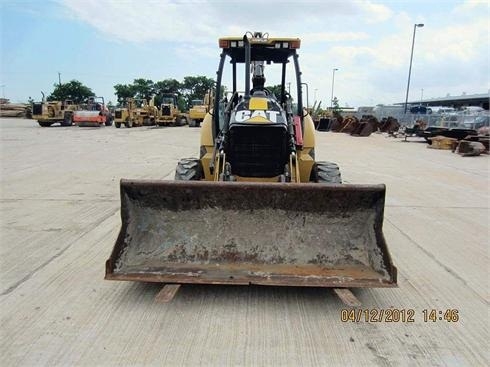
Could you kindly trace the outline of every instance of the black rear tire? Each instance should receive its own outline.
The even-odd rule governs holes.
[[[42,122],[38,121],[38,124],[42,127],[50,127],[52,123],[48,122]]]
[[[320,161],[315,163],[313,167],[310,181],[320,183],[335,184],[341,184],[342,182],[340,169],[336,163],[328,162],[324,162]]]
[[[63,126],[72,126],[73,124],[73,114],[71,113],[65,113],[64,116],[64,120],[60,123],[62,127]]]
[[[178,126],[185,126],[187,123],[187,119],[184,117],[182,117],[178,119],[177,127]]]
[[[184,158],[179,161],[176,168],[175,176],[175,180],[189,181],[194,180],[200,180],[203,176],[203,170],[202,165],[200,160],[196,158]]]

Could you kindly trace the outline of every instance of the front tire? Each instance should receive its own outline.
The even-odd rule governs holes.
[[[73,114],[71,113],[65,113],[64,118],[64,120],[60,123],[62,127],[63,126],[72,126],[73,124]]]
[[[324,162],[320,161],[315,163],[313,167],[310,180],[313,182],[328,184],[341,184],[342,182],[340,169],[336,163],[328,162]]]
[[[184,158],[179,161],[176,168],[175,176],[175,180],[189,181],[196,180],[196,181],[202,179],[203,175],[203,170],[202,165],[200,160],[196,158]]]

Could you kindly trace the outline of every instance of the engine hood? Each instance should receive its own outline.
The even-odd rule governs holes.
[[[230,119],[230,129],[234,126],[255,125],[262,125],[283,127],[287,127],[287,120],[284,111],[275,99],[270,97],[256,97],[254,96],[247,100],[242,100],[231,114]]]

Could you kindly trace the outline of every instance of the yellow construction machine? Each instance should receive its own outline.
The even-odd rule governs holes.
[[[156,124],[160,126],[182,126],[188,124],[188,115],[180,111],[178,106],[177,99],[177,94],[165,93],[162,97],[162,103],[159,110],[159,114],[156,120]]]
[[[153,99],[149,103],[146,99],[132,98],[127,98],[123,106],[115,110],[115,116],[114,121],[116,128],[120,128],[122,124],[128,128],[131,128],[137,126],[150,126],[155,125],[158,114],[158,109],[154,106]]]
[[[191,103],[192,106],[189,110],[189,127],[200,127],[201,122],[203,121],[207,113],[211,110],[214,100],[214,95],[212,90],[208,90],[204,97],[204,100],[192,100]]]
[[[79,106],[71,100],[57,101],[45,101],[44,94],[43,92],[43,98],[42,102],[34,102],[32,105],[32,118],[38,121],[39,125],[42,127],[48,127],[56,123],[60,123],[61,126],[69,126],[73,125],[73,112],[79,109]]]
[[[212,111],[207,114],[202,124],[199,158],[182,159],[177,166],[174,181],[121,179],[121,207],[122,227],[111,255],[106,264],[106,279],[171,283],[223,284],[332,287],[337,288],[364,287],[396,287],[396,269],[392,262],[382,231],[385,194],[385,185],[342,184],[338,166],[333,163],[315,160],[315,131],[312,119],[303,106],[301,75],[298,59],[299,38],[270,38],[264,33],[247,34],[243,37],[230,37],[218,39],[221,52],[216,84],[217,94]],[[281,95],[278,99],[265,87],[264,67],[279,65],[281,78]],[[232,98],[221,95],[224,65],[231,65]],[[237,64],[244,64],[245,80],[243,94],[237,90]],[[287,90],[287,70],[292,70],[294,100]]]

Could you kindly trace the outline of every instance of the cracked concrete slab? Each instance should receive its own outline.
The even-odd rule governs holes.
[[[423,142],[405,143],[376,133],[365,139],[327,132],[316,132],[316,159],[338,162],[345,182],[354,183],[385,183],[387,187],[384,232],[393,260],[399,271],[399,289],[354,289],[354,294],[362,303],[360,321],[342,321],[342,311],[347,309],[330,290],[314,288],[191,285],[182,287],[172,302],[164,305],[153,302],[161,287],[157,284],[104,281],[104,263],[110,253],[119,230],[119,178],[172,179],[176,163],[180,158],[196,156],[199,152],[199,130],[186,127],[119,129],[112,128],[86,129],[74,127],[41,128],[32,120],[0,119],[0,317],[0,365],[11,366],[135,366],[300,366],[472,366],[489,365],[488,336],[489,157],[463,158],[450,152],[427,149]],[[413,311],[413,321],[390,322],[379,318],[380,310]],[[458,310],[458,321],[439,320],[438,311]],[[437,310],[436,321],[424,320],[424,310]]]

